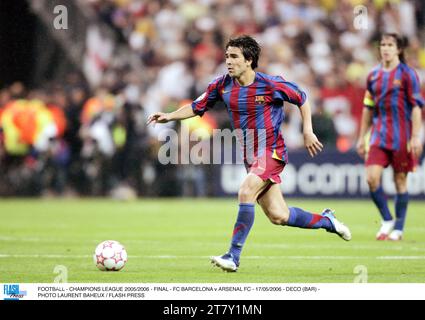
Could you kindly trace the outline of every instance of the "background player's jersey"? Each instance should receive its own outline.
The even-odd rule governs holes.
[[[420,92],[420,83],[417,75],[414,69],[401,62],[393,71],[384,71],[381,64],[374,68],[367,78],[367,88],[371,95],[371,99],[365,98],[365,105],[373,111],[373,123],[370,141],[370,146],[376,146],[390,150],[398,150],[407,146],[411,136],[412,126],[411,116],[413,107],[416,106],[423,107],[424,100]]]
[[[213,107],[217,101],[223,101],[227,108],[228,113],[230,117],[233,129],[240,129],[242,135],[239,139],[243,147],[244,156],[244,160],[249,161],[251,157],[257,158],[263,156],[265,151],[274,158],[287,163],[287,156],[286,147],[280,129],[284,116],[283,106],[284,100],[298,106],[302,106],[306,99],[306,94],[293,83],[285,81],[282,77],[269,75],[257,72],[253,84],[246,86],[241,86],[227,74],[219,77],[210,83],[205,93],[192,103],[192,107],[195,114],[202,116],[205,111]]]

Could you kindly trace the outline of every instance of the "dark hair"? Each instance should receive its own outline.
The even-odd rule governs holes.
[[[243,35],[235,38],[231,38],[228,42],[226,46],[226,51],[228,47],[237,47],[241,50],[243,55],[246,60],[251,60],[252,62],[251,66],[253,70],[258,67],[258,62],[261,51],[261,48],[257,41],[251,37],[247,35]]]
[[[384,38],[388,37],[392,37],[396,42],[396,45],[397,47],[400,51],[399,58],[401,62],[406,63],[405,50],[408,45],[408,39],[396,33],[383,33],[380,40],[381,42]]]

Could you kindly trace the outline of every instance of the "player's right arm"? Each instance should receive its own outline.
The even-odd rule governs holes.
[[[357,144],[357,151],[359,155],[364,159],[366,155],[366,136],[369,131],[372,124],[373,112],[373,107],[375,106],[372,95],[369,91],[366,91],[364,101],[364,108],[362,114],[360,130],[359,136]]]
[[[214,106],[215,102],[221,99],[219,92],[220,86],[225,76],[222,76],[217,78],[212,82],[209,85],[205,93],[204,93],[194,101],[171,113],[165,113],[159,112],[155,113],[148,117],[147,124],[166,123],[172,121],[188,119],[197,115],[202,116],[206,111]]]
[[[166,123],[171,121],[182,120],[190,118],[195,116],[196,115],[193,111],[191,104],[188,104],[173,112],[169,113],[157,112],[148,117],[147,125],[148,123],[148,125],[152,123],[154,124],[161,123]]]

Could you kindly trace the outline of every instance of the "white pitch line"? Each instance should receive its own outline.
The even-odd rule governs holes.
[[[53,258],[84,258],[91,257],[88,255],[66,255],[46,254],[0,254],[0,258],[48,258],[46,259]]]
[[[425,256],[379,256],[375,257],[355,256],[247,256],[243,259],[252,260],[266,259],[281,260],[350,260],[357,260],[373,258],[377,260],[425,260]],[[9,258],[25,258],[66,259],[81,259],[92,258],[92,255],[72,255],[50,254],[0,254],[0,259]],[[146,256],[128,256],[132,259],[137,259],[141,258],[146,259],[207,259],[211,257],[207,256],[185,256],[163,255],[148,255]]]
[[[308,244],[297,244],[297,249],[321,249],[319,250],[328,249],[345,249],[349,248],[351,250],[384,250],[398,251],[407,250],[412,248],[408,246],[394,245],[394,243],[389,244],[391,245],[385,246],[370,245],[348,244],[339,244],[341,245],[333,244],[314,245]],[[251,245],[253,247],[263,248],[264,247],[268,248],[283,249],[294,249],[294,244],[274,244],[256,243]],[[425,251],[425,248],[421,249]],[[419,248],[415,248],[416,250]]]
[[[0,236],[0,241],[15,241],[32,242],[40,242],[41,240],[40,238],[30,237],[16,237]]]
[[[425,259],[425,256],[378,256],[380,257],[376,257],[376,259],[381,260],[421,260]]]
[[[351,250],[371,251],[375,250],[398,251],[398,252],[406,250],[408,251],[425,252],[425,247],[414,247],[408,246],[396,245],[392,244],[387,246],[367,245],[349,245],[348,248]],[[37,242],[58,243],[58,238],[47,238],[25,237],[18,237],[0,236],[0,241],[21,242]],[[325,245],[300,244],[296,246],[299,249],[322,249],[347,249],[347,246],[348,245],[337,245],[333,244]],[[292,249],[295,247],[291,244],[261,244],[257,243],[251,245],[252,247],[263,248],[263,247],[279,249]],[[160,243],[160,241],[131,240],[130,240],[124,243],[141,243],[143,244]],[[60,242],[67,243],[81,243],[84,241],[74,240],[66,240]],[[94,245],[98,242],[92,241]],[[164,260],[167,256],[164,256]]]

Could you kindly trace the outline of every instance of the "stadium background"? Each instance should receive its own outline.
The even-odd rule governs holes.
[[[367,73],[377,62],[376,42],[381,31],[397,31],[406,36],[410,44],[407,60],[418,72],[423,84],[425,79],[425,7],[421,1],[351,0],[297,0],[279,1],[193,0],[143,1],[139,0],[43,1],[19,1],[1,2],[0,107],[16,118],[11,124],[3,111],[0,153],[0,196],[109,196],[120,198],[163,196],[201,197],[206,196],[234,195],[243,176],[243,168],[227,168],[215,165],[161,165],[157,158],[159,132],[168,126],[181,130],[180,124],[147,128],[144,123],[148,113],[175,110],[185,101],[196,98],[215,76],[225,71],[223,60],[223,46],[231,35],[245,33],[254,35],[262,44],[263,51],[259,70],[273,74],[279,74],[305,88],[312,103],[315,131],[325,146],[324,154],[311,161],[303,148],[299,114],[294,106],[286,106],[287,118],[283,126],[284,137],[289,148],[291,165],[286,170],[284,190],[287,195],[315,197],[359,197],[368,195],[361,159],[354,154],[362,107],[362,101]],[[217,105],[205,119],[183,126],[213,128],[229,128],[229,123],[224,109]],[[410,177],[411,196],[425,197],[425,165]],[[367,5],[367,29],[356,30],[354,8],[358,5]],[[388,170],[384,178],[384,188],[390,194],[394,192],[390,174]],[[61,10],[54,12],[60,4],[66,6],[67,21],[58,20]],[[38,118],[54,120],[59,129],[53,133],[47,129],[49,121]],[[55,19],[66,29],[55,28]]]

